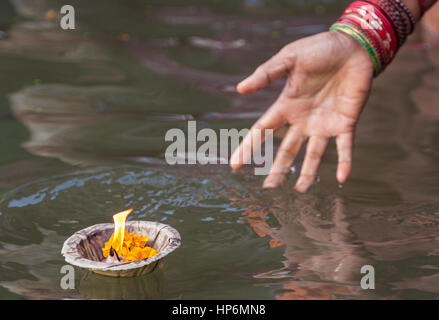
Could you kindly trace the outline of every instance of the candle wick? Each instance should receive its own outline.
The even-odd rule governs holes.
[[[113,256],[115,254],[119,262],[120,262],[120,259],[115,249],[111,246],[110,251],[110,256]]]

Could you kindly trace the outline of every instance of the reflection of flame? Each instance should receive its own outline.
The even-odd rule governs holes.
[[[123,243],[125,231],[125,224],[126,218],[133,210],[134,209],[130,209],[118,213],[113,216],[114,224],[115,224],[115,228],[112,240],[113,245],[113,249],[115,249],[118,253],[123,246]]]

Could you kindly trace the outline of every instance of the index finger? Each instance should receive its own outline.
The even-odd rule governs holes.
[[[265,139],[265,132],[267,129],[271,129],[275,130],[283,126],[287,122],[284,118],[280,113],[277,108],[277,102],[271,107],[270,107],[264,115],[254,124],[237,149],[233,153],[230,160],[230,165],[233,170],[237,170],[249,161],[254,151],[254,141],[260,141],[261,146]]]

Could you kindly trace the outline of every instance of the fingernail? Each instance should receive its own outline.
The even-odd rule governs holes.
[[[337,172],[337,181],[341,184],[345,183],[348,178],[348,174],[341,172]]]
[[[294,188],[297,191],[302,193],[306,192],[307,188],[306,184],[302,181],[304,180],[300,178],[299,179],[296,184]]]
[[[237,171],[239,168],[240,167],[236,164],[230,164],[230,168],[231,166],[232,170]]]
[[[248,86],[249,81],[250,80],[246,79],[242,81],[237,85],[237,89],[239,92],[244,91],[245,91],[247,84]]]
[[[286,178],[283,176],[270,176],[266,178],[263,184],[263,188],[268,189],[273,189],[278,188],[283,186],[286,181]]]
[[[247,78],[243,80],[238,84],[239,87],[244,86],[248,83],[248,78]]]
[[[232,155],[231,159],[230,157],[229,163],[230,167],[234,168],[238,167],[239,163],[239,161],[237,161],[237,159],[238,157],[234,155]]]
[[[280,185],[278,182],[269,180],[267,181],[268,180],[264,181],[263,186],[264,189],[275,189],[281,186]]]

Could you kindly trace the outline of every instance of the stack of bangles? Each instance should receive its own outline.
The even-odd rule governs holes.
[[[416,21],[412,14],[405,4],[400,0],[365,0],[354,2],[346,9],[341,17],[331,26],[330,30],[337,30],[345,33],[356,39],[368,52],[372,60],[374,68],[374,77],[378,76],[391,62],[399,49],[405,42],[409,34],[413,32]]]

